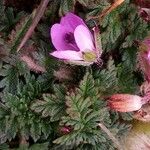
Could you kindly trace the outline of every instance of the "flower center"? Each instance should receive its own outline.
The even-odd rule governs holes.
[[[83,59],[86,61],[90,62],[94,62],[96,59],[96,54],[93,52],[84,52],[83,55]]]
[[[73,33],[69,32],[70,33],[65,34],[64,38],[65,42],[67,42],[69,44],[75,44],[75,39]]]

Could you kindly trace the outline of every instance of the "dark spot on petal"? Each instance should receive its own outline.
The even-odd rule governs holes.
[[[64,37],[65,42],[69,44],[75,44],[75,39],[73,33],[69,32],[70,33],[66,33]]]

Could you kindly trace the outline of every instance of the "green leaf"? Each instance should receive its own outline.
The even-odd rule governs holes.
[[[17,47],[20,43],[21,40],[28,29],[28,28],[31,23],[33,17],[33,13],[31,16],[28,16],[21,20],[21,21],[18,26],[19,26],[20,29],[19,29],[16,27],[17,32],[16,30],[15,40],[13,42],[12,46],[11,51],[14,52],[16,51]]]
[[[73,12],[74,10],[75,0],[68,0],[70,1],[66,0],[61,0],[61,2],[59,12],[60,16],[62,16],[68,12]]]
[[[29,150],[48,150],[48,144],[50,143],[47,142],[45,143],[35,144],[30,147]]]
[[[118,67],[118,81],[119,89],[121,90],[118,90],[122,93],[132,93],[130,94],[136,93],[137,89],[138,91],[138,87],[137,84],[138,86],[137,80],[134,75],[132,70],[129,68],[132,67],[128,65],[128,66],[125,64],[120,64]]]
[[[83,79],[80,83],[79,88],[77,88],[75,93],[68,93],[68,95],[66,98],[66,103],[67,107],[66,111],[67,115],[63,117],[62,118],[61,124],[63,124],[67,126],[71,126],[74,130],[68,134],[61,137],[55,140],[54,143],[56,143],[62,145],[71,145],[75,147],[80,147],[81,142],[82,143],[86,143],[94,146],[95,145],[102,142],[106,142],[106,136],[102,134],[101,130],[98,127],[98,122],[105,121],[110,123],[108,109],[101,108],[97,109],[95,109],[95,101],[100,101],[97,96],[94,102],[92,97],[96,96],[95,87],[96,89],[93,78],[91,74],[87,73]]]
[[[56,86],[55,87],[55,95],[51,94],[44,94],[43,96],[43,100],[38,100],[32,103],[34,104],[31,105],[31,109],[38,113],[41,113],[42,117],[46,117],[50,116],[51,117],[51,121],[56,121],[60,119],[63,114],[64,116],[65,104],[65,91],[64,87]]]
[[[4,144],[0,144],[0,149],[3,150],[9,150],[9,144],[8,146],[5,142]]]
[[[118,91],[118,82],[117,73],[117,69],[114,64],[114,61],[111,59],[110,59],[107,66],[107,69],[103,69],[102,71],[97,71],[94,75],[96,87],[98,87],[99,95],[109,95],[113,93]]]

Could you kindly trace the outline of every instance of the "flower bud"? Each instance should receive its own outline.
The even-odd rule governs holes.
[[[109,97],[108,105],[111,109],[122,112],[129,112],[139,110],[143,104],[142,101],[142,97],[136,95],[124,94],[115,94]]]
[[[69,134],[73,129],[69,126],[64,126],[59,128],[59,132],[64,135],[67,134]]]

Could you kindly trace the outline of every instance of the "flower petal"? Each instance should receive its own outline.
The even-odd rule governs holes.
[[[78,48],[79,46],[80,51],[87,52],[87,51],[91,51],[95,49],[94,47],[92,34],[90,32],[87,27],[83,26],[84,25],[79,25],[75,30],[74,34],[75,40],[77,44]]]
[[[150,37],[149,37],[145,38],[145,40],[143,41],[143,45],[144,43],[148,48],[149,50],[150,48]]]
[[[59,24],[55,24],[51,27],[51,31],[50,31],[52,42],[55,48],[60,51],[69,50],[67,49],[79,50],[77,46],[75,45],[77,44],[71,44],[66,42],[65,39],[66,34],[70,33],[69,32],[67,28],[65,27],[67,26],[63,26]]]
[[[81,60],[83,61],[79,60],[73,60],[68,62],[70,63],[68,64],[80,65],[85,66],[89,66],[93,64],[93,62],[89,62],[85,61]]]
[[[68,13],[63,17],[62,18],[60,24],[67,27],[67,29],[71,31],[72,32],[74,32],[75,28],[80,25],[86,26],[87,27],[83,20],[79,17],[76,15],[72,13]]]
[[[78,52],[70,50],[65,50],[67,51],[55,51],[51,53],[50,54],[55,57],[62,59],[69,60],[69,61],[74,60],[72,61],[77,60],[83,60],[82,55],[80,52]]]
[[[139,13],[140,15],[143,19],[144,20],[147,22],[149,22],[150,20],[150,9],[148,8],[141,8]]]

